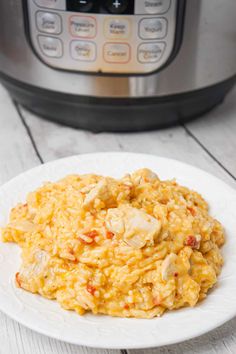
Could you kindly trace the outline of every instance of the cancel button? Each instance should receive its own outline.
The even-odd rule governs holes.
[[[104,46],[104,51],[103,56],[104,54],[104,60],[108,63],[119,63],[121,64],[128,63],[130,59],[130,47],[128,44],[120,43],[106,43]]]

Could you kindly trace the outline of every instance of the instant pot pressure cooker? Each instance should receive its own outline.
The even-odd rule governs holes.
[[[43,117],[77,127],[98,131],[123,131],[149,129],[185,121],[206,112],[221,102],[236,80],[236,0],[38,0],[0,0],[0,79],[14,99],[29,109]]]

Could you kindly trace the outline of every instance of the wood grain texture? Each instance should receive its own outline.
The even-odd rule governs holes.
[[[30,140],[26,133],[25,128],[19,118],[19,115],[16,109],[5,90],[4,90],[0,84],[0,184],[1,184],[20,173],[32,167],[36,166],[39,162]]]
[[[186,125],[187,128],[206,149],[211,153],[213,157],[221,163],[232,175],[236,176],[236,86],[233,91],[226,97],[224,104],[218,107],[208,114],[201,118]]]
[[[80,347],[73,345],[68,344],[55,340],[49,338],[38,334],[18,324],[17,322],[13,321],[6,316],[0,313],[0,354],[119,354],[121,351],[111,350],[106,350],[92,349],[84,347]]]
[[[135,350],[128,350],[128,354],[236,354],[236,318],[235,320],[230,321],[221,327],[207,334],[191,340],[182,343],[155,349]]]
[[[177,127],[166,130],[134,134],[111,134],[103,133],[97,134],[76,130],[45,121],[39,119],[22,108],[17,112],[16,107],[12,104],[5,91],[0,86],[0,184],[13,176],[40,163],[40,160],[47,161],[75,154],[99,151],[129,151],[149,153],[178,159],[204,169],[226,181],[234,187],[236,174],[235,157],[236,148],[234,134],[236,130],[236,104],[236,89],[223,105],[208,115],[207,120],[203,119],[193,122],[184,127]],[[57,354],[82,354],[119,353],[119,351],[98,350],[79,347],[66,344],[37,334],[21,326],[0,313],[0,354],[16,353],[23,354]],[[236,318],[215,331],[190,341],[180,344],[152,350],[134,350],[128,352],[131,354],[228,354],[236,353]],[[227,114],[227,125],[221,123]],[[231,173],[232,177],[225,169]],[[220,144],[218,148],[216,143]]]
[[[21,108],[21,113],[24,118],[26,124],[30,130],[40,155],[44,161],[47,161],[76,154],[86,153],[98,151],[127,151],[147,153],[177,159],[196,166],[205,170],[223,179],[232,186],[236,186],[233,178],[219,166],[217,162],[213,160],[209,154],[205,151],[201,147],[186,130],[185,127],[177,127],[159,131],[129,134],[125,133],[114,134],[110,133],[94,133],[86,131],[77,130],[40,119],[34,115]]]

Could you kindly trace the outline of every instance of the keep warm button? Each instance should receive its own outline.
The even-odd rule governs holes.
[[[104,45],[104,60],[108,63],[119,63],[124,64],[129,62],[131,53],[130,48],[131,47],[127,44],[115,43],[108,43]]]
[[[160,42],[156,43],[145,43],[141,44],[138,48],[138,61],[142,63],[155,63],[159,61],[162,57],[165,50],[166,44],[163,42]]]
[[[130,24],[128,19],[120,19],[116,18],[112,19],[110,18],[105,21],[105,36],[110,39],[112,40],[115,39],[127,39],[130,35]]]

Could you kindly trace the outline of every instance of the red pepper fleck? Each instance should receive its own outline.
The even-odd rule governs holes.
[[[97,211],[93,210],[91,210],[90,213],[94,218],[97,214]]]
[[[124,307],[124,309],[128,310],[129,309],[129,305],[127,304],[125,304]]]
[[[169,200],[167,199],[162,199],[158,201],[160,202],[160,203],[165,205],[168,204]]]
[[[109,231],[107,231],[106,234],[106,238],[108,239],[112,239],[114,237],[114,233]]]
[[[82,242],[84,244],[89,245],[87,244],[92,244],[94,241],[94,239],[97,235],[98,237],[98,232],[95,230],[90,231],[83,234],[88,237],[90,237],[88,238],[92,240],[90,241],[85,240],[81,237],[79,237],[80,242]]]
[[[84,244],[87,245],[91,245],[94,241],[95,240],[91,239],[91,242],[86,241],[80,237],[78,237],[79,241]]]
[[[161,300],[160,296],[157,296],[153,298],[153,303],[155,306],[159,306],[161,302]]]
[[[90,231],[83,234],[91,238],[96,238],[94,237],[98,236],[98,232],[95,230],[91,230],[93,231]]]
[[[176,271],[174,274],[175,277],[178,277],[179,275],[178,271],[177,273]]]
[[[18,287],[21,287],[21,284],[20,275],[18,271],[15,276],[16,284],[17,282]]]
[[[199,247],[199,243],[196,238],[195,236],[191,235],[189,235],[186,240],[185,243],[185,245],[190,247],[194,249],[198,248]]]
[[[192,216],[196,216],[196,210],[194,208],[190,207],[187,208],[188,210],[192,215]]]
[[[70,261],[74,264],[78,264],[79,263],[78,259],[74,259],[76,260],[72,260]]]
[[[95,287],[90,284],[87,284],[87,291],[93,296],[94,296],[96,289]]]

